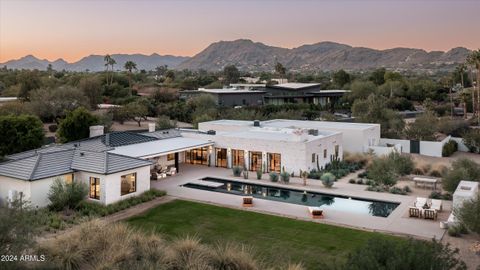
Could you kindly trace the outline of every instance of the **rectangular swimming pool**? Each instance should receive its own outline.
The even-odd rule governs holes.
[[[294,204],[319,207],[326,210],[331,209],[341,211],[380,217],[388,217],[400,203],[364,199],[349,197],[341,195],[335,195],[301,190],[250,183],[210,177],[206,177],[199,181],[198,180],[182,185],[184,187],[216,192],[245,196],[252,196],[257,198]],[[220,183],[224,185],[202,185],[201,180],[205,181],[206,183],[211,182]]]

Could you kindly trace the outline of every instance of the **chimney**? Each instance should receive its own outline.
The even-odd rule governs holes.
[[[258,120],[254,120],[254,127],[260,127],[260,121]]]
[[[156,129],[156,124],[154,123],[148,123],[148,131],[150,132],[154,132]]]
[[[99,136],[104,134],[104,127],[100,125],[95,125],[97,126],[91,126],[89,127],[90,131],[90,136],[89,134],[90,139],[92,137]]]

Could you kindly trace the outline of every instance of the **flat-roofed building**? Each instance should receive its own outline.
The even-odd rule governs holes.
[[[203,94],[211,95],[219,106],[229,107],[242,106],[252,106],[263,105],[263,98],[265,94],[265,91],[258,90],[242,89],[233,88],[215,89],[204,89],[203,88],[196,90],[185,90],[180,92],[180,98],[187,99]]]

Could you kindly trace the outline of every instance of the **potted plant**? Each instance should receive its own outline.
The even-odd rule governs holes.
[[[262,178],[262,168],[261,170],[260,168],[256,170],[256,174],[257,180],[261,180]]]

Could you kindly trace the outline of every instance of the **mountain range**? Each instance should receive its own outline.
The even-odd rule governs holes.
[[[41,60],[32,55],[28,55],[19,59],[9,61],[4,63],[0,63],[0,66],[7,66],[7,68],[18,69],[31,69],[46,70],[49,64],[51,64],[54,70],[83,71],[89,70],[93,72],[106,70],[105,69],[104,55],[89,55],[76,62],[69,63],[62,59],[54,60],[56,61]],[[114,70],[123,70],[123,67],[126,61],[132,61],[136,63],[138,70],[153,70],[158,66],[166,65],[173,69],[179,64],[189,58],[189,57],[167,55],[162,56],[157,54],[146,55],[140,54],[114,54],[110,56],[117,62],[114,66]]]
[[[236,65],[240,70],[249,71],[270,71],[274,70],[275,63],[280,62],[290,71],[310,71],[321,70],[325,71],[343,69],[353,71],[367,70],[382,67],[397,70],[428,71],[446,71],[451,70],[460,63],[464,62],[467,56],[471,51],[462,47],[457,47],[445,52],[441,51],[434,51],[428,52],[422,49],[406,48],[397,48],[382,50],[360,47],[353,47],[348,45],[331,42],[323,42],[297,47],[291,49],[271,46],[245,39],[230,41],[221,41],[213,43],[199,53],[192,57],[173,56],[169,55],[115,54],[111,55],[117,62],[115,69],[121,70],[127,60],[135,61],[138,69],[153,70],[156,66],[166,65],[174,69],[189,69],[193,70],[204,69],[210,71],[218,71],[231,64]],[[91,55],[73,63],[68,63],[62,59],[51,62],[47,60],[41,60],[30,55],[20,59],[9,61],[0,65],[15,69],[46,69],[49,63],[55,70],[88,71],[100,71],[105,69],[102,55]]]

